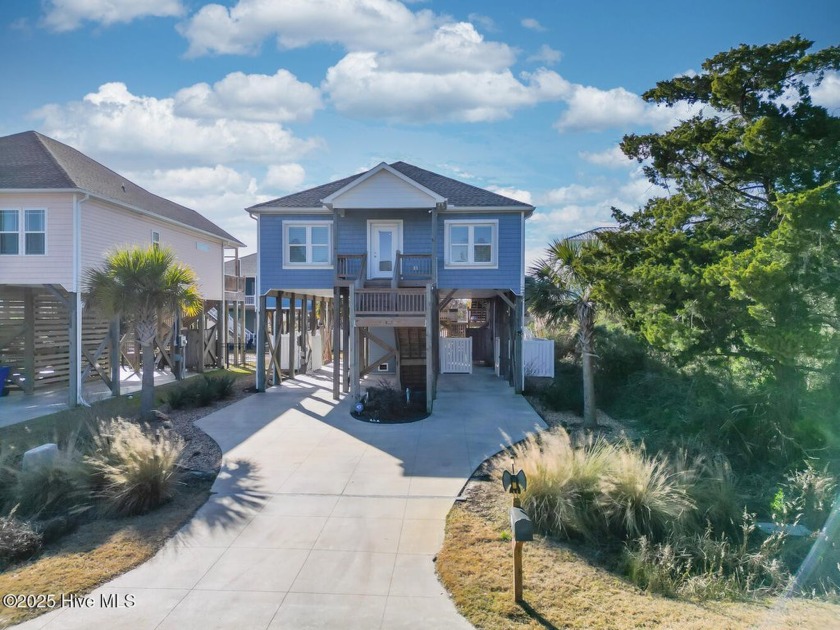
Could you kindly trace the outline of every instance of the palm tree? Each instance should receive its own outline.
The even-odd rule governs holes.
[[[547,248],[545,258],[538,261],[531,267],[526,289],[526,301],[532,313],[545,319],[548,324],[555,324],[566,321],[575,321],[577,325],[577,337],[582,359],[584,409],[583,414],[583,427],[594,430],[597,426],[594,380],[594,341],[596,306],[591,285],[582,273],[581,254],[596,244],[587,242],[576,242],[565,239],[552,241]]]
[[[120,317],[136,331],[142,352],[141,418],[147,419],[151,417],[154,404],[154,371],[155,361],[153,345],[162,315],[182,312],[190,317],[201,312],[202,304],[196,283],[196,276],[189,267],[176,262],[174,254],[170,249],[153,246],[147,248],[137,247],[116,250],[107,255],[102,269],[92,269],[87,272],[86,283],[89,304],[107,317]]]

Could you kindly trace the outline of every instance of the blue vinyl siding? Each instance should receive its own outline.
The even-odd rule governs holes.
[[[438,286],[443,289],[495,289],[519,291],[523,260],[521,248],[521,213],[455,213],[445,212],[438,215]],[[280,215],[264,214],[260,218],[259,248],[261,277],[260,286],[263,292],[273,289],[279,290],[332,288],[334,284],[334,269],[283,268],[283,221],[318,221],[331,220],[331,216],[323,214],[315,215],[298,214]],[[338,252],[344,254],[361,254],[367,252],[367,220],[403,220],[403,253],[422,254],[431,252],[431,215],[424,210],[347,211],[345,217],[340,218]],[[445,242],[445,221],[453,219],[476,221],[489,220],[498,221],[498,235],[497,268],[445,268],[444,256]]]
[[[260,219],[259,248],[261,280],[260,285],[262,293],[272,289],[283,290],[299,288],[304,289],[329,288],[333,286],[334,269],[308,269],[297,267],[290,269],[283,269],[284,251],[283,236],[283,221],[311,220],[316,221],[332,220],[331,216],[322,214],[318,215],[262,215]]]
[[[438,287],[448,289],[509,289],[518,293],[521,282],[523,255],[521,251],[521,232],[522,226],[521,213],[504,214],[500,213],[447,213],[439,214],[438,237]],[[467,220],[471,221],[498,220],[498,232],[497,237],[498,247],[497,258],[498,268],[445,268],[445,220]]]

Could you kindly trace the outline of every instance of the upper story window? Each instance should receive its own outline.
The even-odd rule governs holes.
[[[479,221],[465,220],[451,220],[445,222],[445,254],[447,267],[498,267],[498,221],[494,220]]]
[[[42,255],[46,254],[46,209],[2,209],[0,213],[0,255]]]
[[[160,232],[158,231],[153,231],[155,230],[151,231],[151,242],[153,247],[155,248],[159,248],[160,246]]]
[[[255,277],[245,277],[245,294],[251,296],[255,295],[256,289]]]
[[[284,266],[299,266],[327,268],[331,268],[331,221],[312,221],[310,222],[284,222]]]

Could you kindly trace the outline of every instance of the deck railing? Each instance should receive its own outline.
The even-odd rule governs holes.
[[[433,280],[432,254],[410,254],[402,253],[398,251],[396,257],[394,281],[393,286],[400,286],[404,283],[424,284]]]
[[[367,259],[367,254],[337,254],[337,262],[336,275],[337,279],[348,281],[356,281],[364,278],[365,270]]]
[[[224,277],[224,281],[225,291],[230,292],[245,292],[245,278],[226,274]]]
[[[426,312],[426,289],[410,289],[368,288],[355,290],[355,310],[357,316],[379,315],[384,316],[424,316]]]

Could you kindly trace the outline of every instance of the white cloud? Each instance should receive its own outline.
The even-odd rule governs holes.
[[[328,71],[323,88],[338,111],[352,116],[381,118],[414,123],[429,121],[458,121],[467,122],[490,121],[508,118],[513,110],[545,101],[558,100],[569,90],[568,82],[555,73],[544,69],[522,76],[526,83],[518,81],[509,70],[476,72],[463,71],[440,74],[395,71],[382,69],[377,53],[350,53]]]
[[[541,25],[539,21],[533,18],[523,18],[521,21],[521,25],[525,28],[539,32],[543,32],[547,30],[544,26]]]
[[[585,161],[595,165],[610,168],[617,168],[634,167],[636,163],[625,155],[619,146],[617,145],[609,149],[599,152],[591,152],[583,151],[579,152],[579,157]]]
[[[32,114],[43,121],[40,127],[43,132],[86,153],[94,151],[116,166],[128,163],[134,168],[144,163],[156,166],[204,165],[240,161],[268,163],[282,163],[322,145],[319,139],[300,139],[279,124],[222,118],[207,121],[181,116],[175,112],[174,99],[133,95],[122,82],[101,85],[97,92],[86,95],[82,101],[48,105]]]
[[[495,21],[491,17],[476,13],[470,13],[468,16],[468,20],[482,28],[486,32],[497,32],[498,30]]]
[[[84,21],[96,22],[108,26],[118,23],[127,23],[139,18],[150,16],[159,17],[175,17],[183,14],[183,7],[180,0],[47,0],[45,4],[45,14],[42,22],[47,28],[59,32],[69,31],[80,27]]]
[[[178,91],[174,98],[174,111],[176,115],[205,119],[222,118],[233,118],[241,120],[284,122],[310,120],[316,110],[323,107],[319,90],[307,83],[301,82],[292,74],[284,69],[279,69],[274,75],[231,73],[211,86],[206,83],[199,83]]]
[[[811,88],[812,102],[831,110],[840,108],[840,72],[826,72],[822,83],[818,86]]]
[[[264,190],[287,192],[299,188],[305,179],[306,174],[304,169],[301,165],[294,163],[286,164],[275,164],[268,167],[266,175],[260,187]]]
[[[592,186],[585,186],[578,184],[571,184],[571,185],[554,189],[547,191],[540,196],[539,201],[540,205],[557,205],[575,203],[583,201],[588,201],[596,198],[605,196],[608,191],[602,187]]]
[[[508,187],[491,186],[487,186],[487,189],[498,194],[508,197],[529,205],[533,205],[533,198],[530,191]]]
[[[693,115],[703,108],[699,105],[680,104],[670,107],[646,103],[640,96],[621,87],[605,90],[594,87],[574,84],[566,101],[569,107],[554,125],[560,131],[598,131],[613,128],[627,128],[637,126],[650,126],[657,130],[664,130]]]
[[[548,44],[543,44],[536,53],[528,57],[526,61],[533,62],[540,62],[549,65],[553,65],[557,63],[561,60],[562,56],[561,52],[552,48]]]
[[[285,0],[281,2],[267,2],[263,0],[240,0],[230,8],[217,4],[205,5],[187,21],[179,26],[179,32],[189,40],[188,56],[198,56],[211,53],[232,54],[247,54],[256,52],[267,37],[275,36],[280,47],[295,48],[318,42],[338,43],[350,50],[376,50],[393,46],[402,48],[420,44],[439,20],[428,10],[413,12],[396,0]]]

